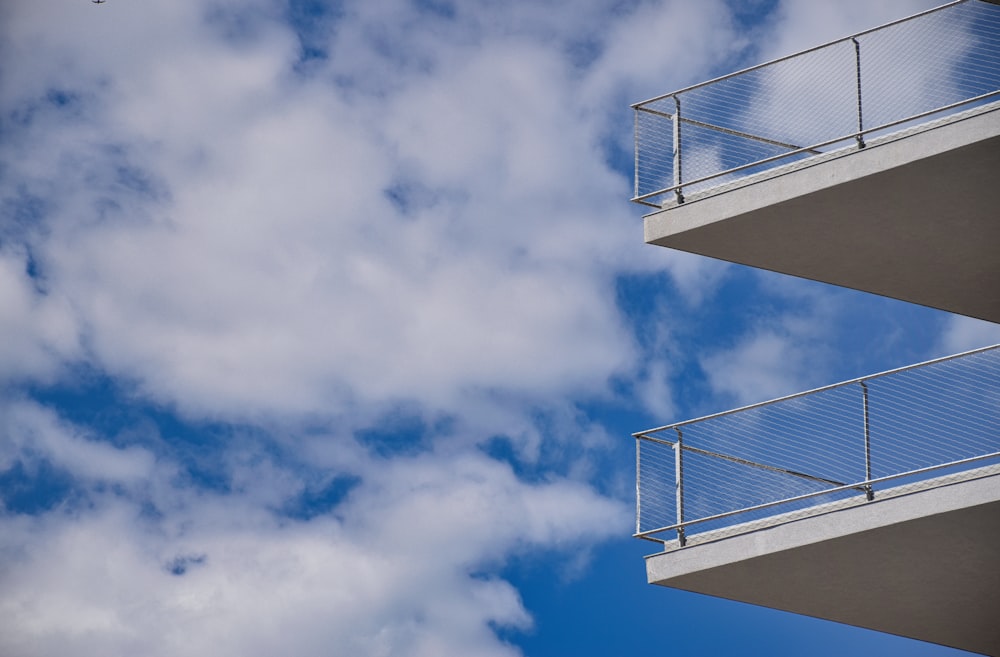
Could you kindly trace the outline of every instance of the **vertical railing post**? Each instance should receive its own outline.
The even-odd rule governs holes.
[[[686,543],[685,529],[683,525],[684,521],[684,499],[683,476],[683,436],[680,428],[675,428],[678,436],[677,441],[674,446],[675,454],[675,458],[676,520],[678,526],[677,530],[679,545],[683,547]]]
[[[673,155],[674,190],[676,199],[679,204],[684,202],[684,198],[682,190],[681,131],[681,110],[679,97],[673,96],[675,106],[675,110],[673,118],[673,144],[674,148]]]
[[[639,120],[640,108],[636,106],[634,117],[634,191],[633,198],[637,198],[639,194],[640,183],[639,178],[640,173],[639,169],[640,163],[640,156],[639,152],[640,148],[639,135]]]
[[[641,443],[642,442],[640,437],[636,435],[636,534],[641,533],[641,459],[640,455]]]
[[[856,93],[857,115],[857,133],[855,137],[859,148],[865,148],[866,145],[863,136],[864,127],[863,120],[862,97],[861,63],[860,44],[857,39],[852,37],[851,40],[854,44],[856,71]]]
[[[869,401],[868,388],[865,382],[861,380],[860,384],[862,388],[863,396],[864,430],[865,472],[865,478],[866,482],[870,482],[872,478],[871,459],[870,428]],[[864,487],[867,499],[871,502],[874,498],[874,493],[871,483],[866,483]]]

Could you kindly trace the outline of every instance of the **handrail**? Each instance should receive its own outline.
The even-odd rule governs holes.
[[[865,148],[867,139],[903,124],[972,107],[1000,95],[1000,4],[975,0],[954,0],[946,4],[821,45],[635,103],[635,181],[632,202],[661,209],[671,193],[679,205],[694,192],[711,193],[720,179],[741,174],[751,169],[771,170],[784,162],[821,155],[824,148],[853,138],[857,148]],[[810,93],[808,83],[822,79],[825,86]],[[904,50],[906,57],[891,55]]]
[[[971,0],[953,0],[952,2],[927,10],[872,28],[788,55],[780,57],[702,82],[665,94],[660,95],[637,103],[633,103],[630,107],[637,110],[640,106],[656,102],[679,94],[710,85],[763,68],[767,67],[847,41],[925,16]]]
[[[633,534],[633,538],[646,538],[655,534],[680,528],[713,521],[794,502],[849,489],[856,489],[875,484],[902,478],[931,472],[946,468],[969,464],[988,459],[1000,457],[1000,451],[987,454],[928,467],[878,478],[861,481],[854,484],[847,484],[830,489],[805,494],[785,499],[765,503],[754,506],[713,515],[640,532]],[[663,542],[660,538],[655,540]]]
[[[920,479],[931,473],[1000,457],[1000,345],[993,345],[857,378],[774,399],[634,433],[636,444],[637,518],[635,536],[666,542],[660,535],[674,530],[682,547],[691,529],[756,515],[776,507],[810,509],[824,501],[862,493],[867,503],[876,499],[875,486],[901,479]]]
[[[725,133],[775,145],[795,149],[788,152],[765,158],[736,167],[725,170],[641,195],[634,196],[630,201],[657,208],[661,206],[644,202],[648,198],[665,194],[680,188],[705,182],[765,164],[778,161],[796,155],[808,152],[817,155],[825,154],[817,149],[854,138],[859,135],[873,134],[909,122],[989,99],[1000,95],[1000,89],[921,113],[859,131],[845,134],[805,147],[796,147],[758,136],[747,134],[742,134],[737,131],[682,117],[681,122],[716,130]],[[663,114],[643,109],[644,112]]]
[[[768,400],[675,423],[633,433],[633,437],[637,438],[712,419],[771,405],[837,388],[874,380],[888,376],[982,353],[1000,349],[1000,344],[996,344],[929,360],[883,371],[878,373],[855,378]],[[674,444],[665,439],[658,439],[665,443]]]

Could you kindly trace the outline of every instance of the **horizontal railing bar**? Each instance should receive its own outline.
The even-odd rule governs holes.
[[[837,388],[881,378],[896,373],[917,369],[967,356],[985,352],[1000,348],[1000,344],[997,344],[975,349],[964,352],[898,368],[888,370],[875,374],[861,377],[761,402],[684,421],[633,433],[632,437],[648,439],[652,437],[647,435],[696,423],[706,420],[733,414],[748,410]]]
[[[636,534],[632,537],[659,543],[666,545],[666,541],[648,536]]]
[[[633,434],[633,438],[640,439],[673,447],[676,443],[676,441],[671,441],[666,439],[658,438],[650,436],[641,436],[637,434]]]
[[[674,115],[670,113],[657,110],[653,110],[648,108],[636,108],[636,111],[640,111],[655,115],[672,120]]]
[[[851,35],[834,40],[814,47],[781,57],[712,79],[642,101],[631,105],[632,108],[637,109],[643,105],[660,101],[675,95],[683,93],[702,87],[716,83],[807,54],[832,46],[912,20],[922,16],[934,13],[955,5],[961,4],[970,0],[953,0],[952,2],[927,10]]]
[[[692,525],[725,518],[740,514],[746,513],[836,492],[853,489],[892,480],[965,464],[996,457],[1000,457],[1000,451],[986,454],[895,474],[867,480],[835,488],[814,492],[713,515],[634,534],[634,538],[643,538],[661,532],[674,530]]]
[[[634,433],[636,444],[636,537],[669,546],[685,544],[685,535],[723,536],[869,503],[877,485],[880,501],[975,479],[1000,467],[999,408],[992,396],[1000,384],[1000,343]],[[1000,0],[938,0],[945,4],[842,38],[636,103],[634,202],[660,211],[684,202],[682,192],[694,201],[831,162],[851,167],[850,155],[867,146],[892,144],[942,127],[1000,115],[1000,91],[994,47],[1000,43]],[[800,101],[795,83],[804,79],[820,81],[826,75],[832,85],[851,80],[851,107],[857,119],[846,134],[830,138],[846,117],[847,101],[830,88],[830,103],[820,97]],[[917,89],[896,86],[895,51],[912,52],[915,65],[927,57],[925,82]],[[825,140],[810,146],[798,146],[746,132],[742,128],[802,142]],[[688,129],[692,144],[684,143],[686,180],[681,174],[682,128]],[[815,476],[808,472],[842,475],[853,484]],[[867,54],[864,90],[858,42]],[[691,457],[691,473],[681,472],[684,453]],[[835,116],[824,122],[819,104]],[[676,523],[654,529],[643,528],[670,520]],[[762,462],[724,452],[729,449]],[[853,437],[863,424],[863,440]],[[869,408],[869,386],[876,406]],[[940,39],[928,43],[930,32]]]
[[[680,188],[705,182],[750,168],[776,161],[805,152],[811,152],[822,147],[851,139],[859,135],[865,135],[935,114],[1000,95],[1000,89],[988,93],[923,112],[857,132],[853,132],[812,145],[752,162],[676,185],[633,197],[630,201],[654,207],[662,206],[645,202],[646,199],[668,193]]]
[[[780,160],[795,155],[853,138],[856,133],[852,133],[847,135],[841,136],[816,144],[766,158],[699,178],[688,181],[639,196],[630,200],[634,202],[640,202],[651,197],[666,194],[679,188],[701,183],[757,166]]]
[[[629,201],[659,210],[663,209],[661,204],[653,203],[639,198],[634,198]]]

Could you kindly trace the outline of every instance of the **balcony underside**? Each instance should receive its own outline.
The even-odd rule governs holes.
[[[645,218],[645,239],[649,243],[864,291],[1000,323],[1000,109],[994,109],[828,159],[652,213]]]
[[[993,467],[984,477],[874,502],[648,557],[647,574],[651,583],[774,608],[845,623],[991,655],[1000,655],[1000,515],[1000,476]]]

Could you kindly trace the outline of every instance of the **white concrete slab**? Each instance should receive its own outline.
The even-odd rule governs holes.
[[[645,240],[650,243],[882,295],[1000,323],[1000,108],[993,109],[856,150],[725,191],[655,212],[645,217]]]
[[[991,655],[1000,655],[1000,473],[881,500],[648,557],[646,574],[651,583],[822,618]]]

